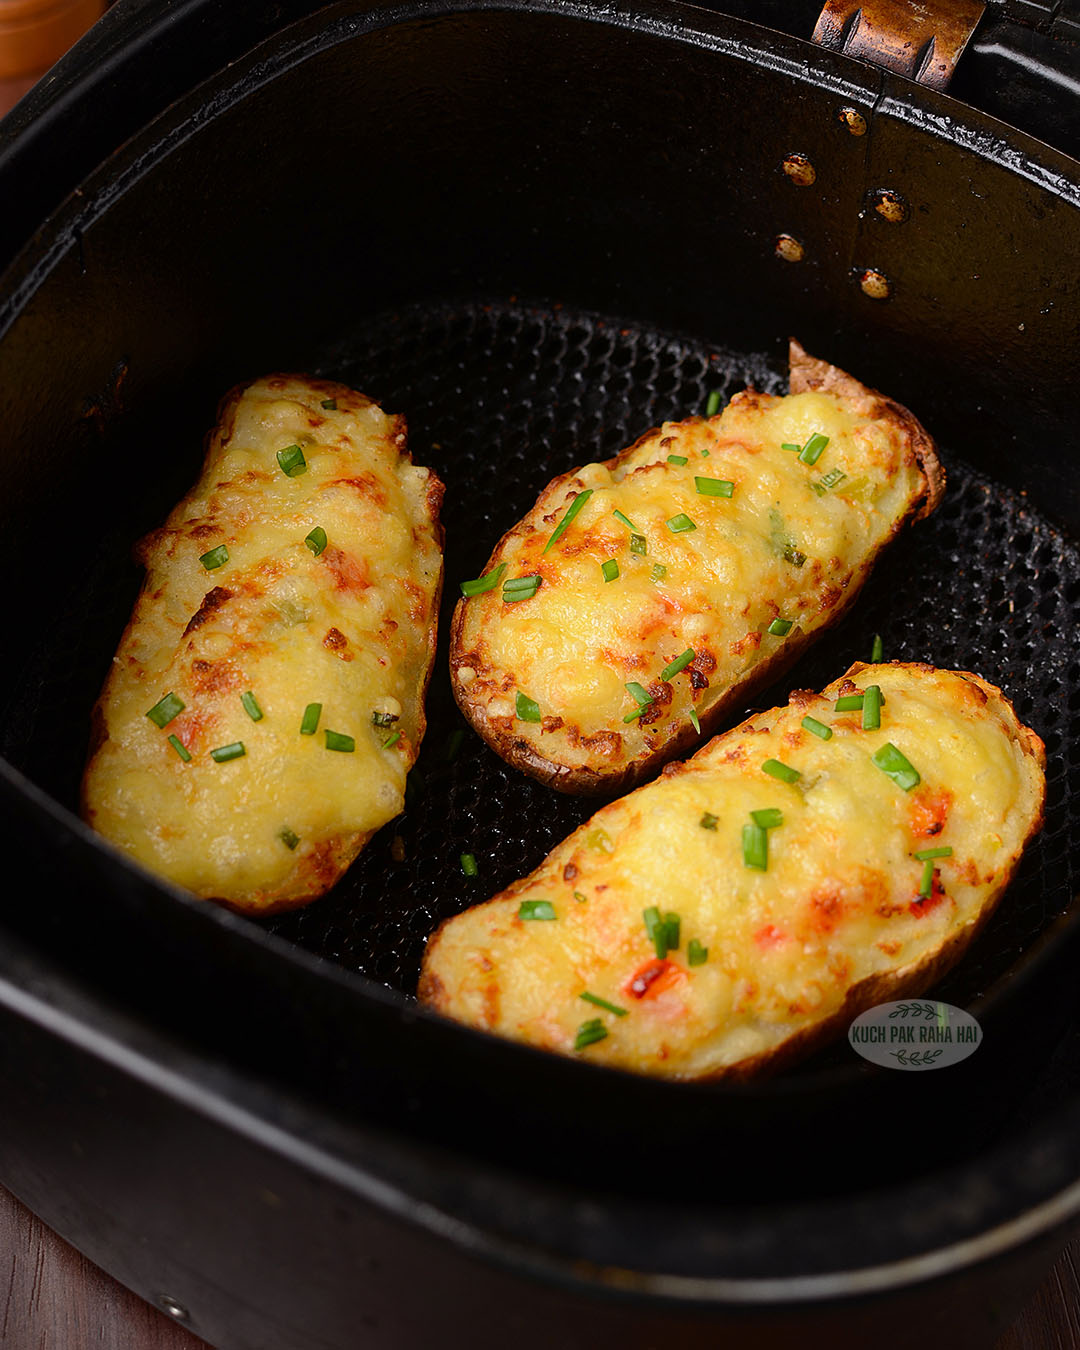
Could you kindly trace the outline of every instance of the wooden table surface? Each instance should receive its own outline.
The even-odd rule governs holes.
[[[112,1279],[48,1229],[5,1190],[0,1187],[0,1350],[208,1350],[205,1343]],[[1070,1244],[1018,1319],[994,1350],[1076,1350],[1080,1345],[1080,1237]]]

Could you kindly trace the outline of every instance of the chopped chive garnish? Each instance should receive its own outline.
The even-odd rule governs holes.
[[[533,920],[542,921],[555,920],[557,916],[554,907],[550,901],[542,899],[538,900],[528,900],[521,902],[518,912],[518,917],[523,920]]]
[[[679,466],[685,466],[688,461],[687,457],[685,456],[674,454],[667,455],[667,462]]]
[[[814,465],[829,442],[829,438],[820,433],[814,433],[807,441],[799,454],[799,460],[808,465]]]
[[[664,915],[664,934],[665,944],[668,951],[678,950],[680,943],[681,922],[678,913],[669,912]]]
[[[711,417],[715,415],[719,409],[721,404],[722,394],[719,389],[713,389],[708,396],[706,404],[706,416]]]
[[[229,559],[229,552],[227,546],[223,544],[212,549],[200,556],[199,561],[207,571],[214,570],[225,564]]]
[[[883,662],[884,656],[883,641],[881,635],[875,635],[873,640],[870,660],[872,664],[879,664]]]
[[[801,452],[802,447],[796,443],[782,443],[781,448],[786,451]]]
[[[934,874],[935,870],[933,860],[924,860],[919,892],[920,897],[927,898],[932,895]]]
[[[887,741],[872,757],[875,765],[905,791],[909,791],[921,782],[921,776],[897,747]]]
[[[667,569],[665,565],[657,563],[652,566],[650,573],[650,579],[654,582],[658,582],[667,576]]]
[[[321,401],[321,407],[326,410],[336,410],[337,406],[336,399],[331,398],[326,400]]]
[[[322,527],[316,526],[309,532],[304,541],[307,546],[316,557],[320,555],[326,549],[328,540],[325,530]]]
[[[379,711],[377,710],[372,713],[371,721],[374,726],[386,727],[391,725],[399,719],[397,714],[386,711]]]
[[[519,690],[516,695],[516,714],[519,720],[534,723],[540,723],[542,719],[538,703]]]
[[[528,574],[530,575],[517,576],[509,578],[503,583],[503,587],[504,591],[511,591],[527,589],[531,589],[535,584],[541,580],[538,574]]]
[[[716,832],[719,818],[715,814],[708,812],[704,812],[699,822],[700,827],[709,830]]]
[[[254,721],[262,720],[264,715],[252,691],[248,691],[241,695],[241,702],[244,709],[250,718]]]
[[[778,808],[764,808],[751,811],[750,815],[754,823],[761,828],[766,830],[779,827],[783,822],[782,810]]]
[[[665,919],[661,917],[658,907],[652,906],[643,911],[643,918],[648,938],[653,944],[657,957],[662,960],[667,956],[667,928]]]
[[[802,719],[801,726],[805,729],[821,739],[826,741],[832,737],[833,733],[831,728],[811,716],[807,715]]]
[[[763,771],[773,777],[786,783],[795,783],[801,776],[801,772],[771,757],[760,765]]]
[[[243,741],[239,741],[210,750],[211,758],[218,763],[226,762],[243,756],[247,753]]]
[[[702,448],[700,451],[701,456],[706,458],[710,457],[710,451],[706,448]]]
[[[276,837],[291,851],[296,849],[300,841],[298,836],[293,830],[286,826],[279,830]]]
[[[647,556],[647,542],[644,535],[633,533],[630,538],[630,553],[640,556]]]
[[[352,753],[355,749],[355,741],[352,736],[327,729],[324,733],[326,749],[346,753]],[[395,733],[394,737],[399,738],[401,733]],[[389,740],[383,744],[389,744]]]
[[[733,481],[702,477],[695,477],[695,485],[697,493],[704,496],[728,498],[732,497],[734,486]]]
[[[171,692],[166,695],[145,714],[157,726],[162,729],[166,726],[184,709],[185,705],[175,693]]]
[[[833,709],[838,712],[847,711],[859,711],[863,709],[864,703],[864,694],[860,693],[858,694],[841,696],[836,702]]]
[[[696,732],[700,735],[701,727],[696,709],[691,708],[689,712],[689,718]]]
[[[311,703],[305,707],[299,732],[304,735],[313,735],[317,729],[321,715],[322,707],[321,703]]]
[[[582,1024],[577,1031],[574,1043],[574,1050],[581,1050],[593,1044],[606,1039],[609,1033],[601,1020],[597,1018],[588,1020]]]
[[[605,582],[609,582],[618,578],[620,574],[618,562],[613,558],[602,563],[601,569]]]
[[[629,723],[640,718],[650,705],[646,704],[642,704],[637,706],[634,710],[623,717],[623,723]]]
[[[478,875],[478,867],[476,861],[475,856],[470,853],[464,853],[460,855],[460,864],[462,873],[465,877],[472,878]]]
[[[766,871],[768,863],[768,835],[766,830],[754,823],[748,823],[742,827],[742,846],[744,865],[748,868],[755,870]]]
[[[628,1015],[628,1010],[612,1003],[587,991],[583,991],[579,996],[581,999],[593,1005],[604,1009],[612,1013],[617,1016],[622,1017]]]
[[[686,668],[695,658],[695,652],[693,648],[687,649],[661,671],[661,680],[666,682]]]
[[[810,484],[811,489],[821,498],[830,490],[835,487],[848,476],[842,470],[835,468],[826,473],[819,481]]]
[[[789,543],[784,549],[782,555],[784,560],[797,567],[802,567],[806,560],[806,555]]]
[[[953,850],[951,846],[940,846],[934,848],[918,851],[913,855],[917,860],[925,862],[925,861],[952,856]]]
[[[291,477],[299,476],[306,472],[308,467],[306,459],[300,446],[295,444],[278,451],[276,457],[282,472]]]
[[[628,682],[624,686],[638,704],[643,707],[647,706],[654,701],[650,693],[638,682]]]
[[[586,903],[587,899],[586,895],[578,891],[574,891],[573,894],[574,899],[579,903]]]
[[[862,728],[868,730],[880,728],[881,689],[876,685],[870,685],[865,689],[862,716]]]
[[[633,532],[638,532],[638,527],[623,513],[617,509],[612,512],[618,520]]]
[[[190,762],[192,757],[190,753],[187,749],[175,734],[171,734],[168,738],[168,742],[172,747],[184,763]]]
[[[790,632],[794,622],[780,618],[775,618],[769,625],[767,631],[770,635],[785,636]]]
[[[586,489],[576,495],[562,519],[556,527],[542,552],[547,553],[561,537],[571,522],[581,509],[592,494],[593,489]]]
[[[447,762],[454,762],[466,738],[466,733],[464,729],[459,727],[454,729],[448,736],[444,753]]]
[[[708,958],[708,948],[703,946],[697,938],[692,938],[688,944],[687,953],[688,965],[692,967],[706,963]]]
[[[391,748],[401,740],[402,734],[400,730],[396,730],[381,743],[380,748],[386,749]],[[345,750],[352,749],[352,746],[337,745],[331,746],[328,740],[327,747],[332,749]],[[334,733],[326,732],[327,738]],[[346,736],[341,739],[351,739]]]
[[[696,529],[695,523],[684,513],[680,513],[666,521],[668,529],[673,533],[678,533],[692,531]]]
[[[533,598],[540,587],[542,580],[541,576],[535,574],[530,576],[512,578],[503,583],[502,597],[505,604],[514,603]]]
[[[467,598],[493,590],[497,587],[507,567],[507,562],[502,562],[490,572],[478,578],[459,583],[462,595]]]

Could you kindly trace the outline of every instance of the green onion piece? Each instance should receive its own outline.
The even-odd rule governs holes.
[[[668,951],[678,950],[680,943],[680,935],[681,925],[679,915],[673,912],[669,912],[664,915],[665,939],[665,944]]]
[[[918,851],[913,855],[918,861],[924,861],[953,856],[953,850],[951,846],[940,846],[934,848]]]
[[[550,900],[528,900],[521,902],[518,912],[518,917],[523,920],[551,921],[557,918],[556,912]]]
[[[584,1022],[577,1031],[574,1043],[574,1049],[578,1051],[607,1038],[609,1033],[599,1018]]]
[[[672,454],[667,456],[667,462],[679,466],[684,466],[687,464],[688,460],[686,456]]]
[[[156,726],[162,729],[170,723],[186,706],[175,693],[171,692],[166,695],[145,714]]]
[[[702,448],[700,451],[701,456],[706,458],[710,457],[710,452],[708,448]]]
[[[657,563],[652,566],[650,574],[650,579],[655,583],[663,579],[667,574],[667,569],[665,565]]]
[[[478,875],[478,869],[475,856],[470,853],[464,853],[460,855],[460,864],[462,873],[465,877],[472,878]]]
[[[400,730],[396,730],[381,743],[380,748],[386,749],[391,748],[401,740],[402,734]],[[327,742],[328,748],[343,750],[350,750],[354,748],[353,746],[336,745],[332,746]],[[327,732],[327,737],[335,733]],[[351,739],[346,736],[341,739]]]
[[[667,932],[665,922],[656,906],[651,906],[643,911],[643,918],[648,939],[653,943],[658,958],[664,960],[667,951],[666,940]]]
[[[694,938],[689,941],[687,952],[688,965],[692,967],[701,965],[707,962],[708,956],[708,948],[703,946],[697,938]]]
[[[716,832],[719,818],[715,814],[708,812],[704,812],[699,822],[699,827]]]
[[[794,443],[782,443],[781,448],[786,451],[801,452],[802,447],[798,444]]]
[[[814,465],[829,442],[828,437],[816,432],[809,438],[799,454],[799,460],[808,465]]]
[[[802,567],[806,560],[806,555],[801,551],[790,544],[784,547],[783,556],[784,560],[797,567]]]
[[[755,870],[766,871],[768,863],[768,838],[767,831],[758,825],[750,822],[742,827],[742,847],[744,864],[747,868]]]
[[[324,733],[326,749],[346,753],[352,753],[355,749],[355,741],[352,736],[327,729]],[[400,732],[393,734],[399,739]],[[386,741],[383,745],[391,743]]]
[[[201,555],[199,560],[206,571],[214,570],[225,564],[229,559],[229,552],[227,546],[222,544]]]
[[[708,396],[706,404],[706,417],[713,417],[719,410],[721,404],[722,394],[719,389],[713,389]]]
[[[872,757],[875,765],[905,791],[909,791],[921,782],[921,776],[897,747],[887,741]]]
[[[304,735],[313,735],[317,729],[321,715],[322,707],[321,703],[311,703],[305,707],[299,732]]]
[[[581,999],[593,1005],[604,1009],[612,1013],[617,1016],[622,1017],[628,1015],[628,1010],[612,1003],[587,991],[583,991],[579,996]]]
[[[391,725],[399,719],[397,714],[389,712],[375,710],[372,714],[371,721],[374,726],[386,727]]]
[[[466,738],[466,731],[461,727],[453,729],[447,739],[444,755],[447,762],[454,762]]]
[[[771,757],[761,765],[762,770],[774,778],[787,783],[795,783],[801,776],[801,772]]]
[[[593,489],[586,489],[576,495],[562,519],[555,529],[542,552],[547,553],[561,537],[571,522],[581,509],[592,494]]]
[[[646,707],[654,701],[652,696],[639,682],[630,682],[625,684],[626,689],[641,707]]]
[[[539,704],[519,690],[516,696],[516,713],[519,720],[539,724],[542,720]]]
[[[761,828],[766,830],[779,827],[783,822],[782,810],[778,808],[764,808],[751,811],[751,817],[754,823]]]
[[[673,533],[678,533],[692,531],[696,529],[695,523],[684,513],[679,513],[666,522],[668,529]]]
[[[883,641],[881,635],[875,635],[873,640],[870,661],[873,665],[882,663],[884,658]]]
[[[306,472],[308,467],[306,459],[300,446],[295,444],[278,451],[276,457],[282,472],[291,477],[299,476]]]
[[[505,604],[514,603],[533,598],[537,592],[542,582],[542,578],[536,574],[526,577],[515,577],[503,583],[502,599]]]
[[[525,590],[534,588],[536,584],[541,581],[541,577],[537,574],[530,574],[508,578],[503,584],[503,590],[508,591]]]
[[[878,685],[870,685],[865,689],[862,715],[862,726],[864,730],[876,729],[880,727],[881,690]]]
[[[281,828],[277,834],[277,838],[291,851],[296,849],[300,841],[299,836],[290,828],[286,826]]]
[[[689,712],[689,718],[696,732],[699,734],[701,733],[701,726],[696,709],[691,708]]]
[[[323,409],[332,411],[337,409],[336,399],[330,398],[321,402],[321,406]]]
[[[647,556],[647,542],[645,536],[637,533],[632,533],[630,539],[630,552],[638,556]]]
[[[666,682],[686,668],[695,658],[695,652],[693,648],[687,649],[667,666],[663,670],[661,674],[661,680]]]
[[[190,753],[175,734],[171,734],[168,738],[168,742],[172,747],[184,763],[190,762],[192,757]]]
[[[638,532],[638,527],[623,513],[617,509],[612,513],[620,522],[626,526],[633,532]]]
[[[507,567],[507,562],[502,562],[490,572],[478,578],[459,583],[462,595],[467,598],[493,590],[497,587]]]
[[[587,903],[587,896],[578,891],[574,891],[573,894],[574,899],[579,903]]]
[[[326,549],[328,540],[325,530],[321,527],[315,526],[305,538],[305,543],[316,558]]]
[[[824,475],[821,480],[810,484],[811,489],[820,497],[825,496],[828,491],[835,487],[848,476],[842,470],[835,468]]]
[[[733,481],[702,477],[695,477],[696,492],[700,495],[713,497],[732,498],[734,486]]]
[[[209,751],[214,762],[223,763],[244,756],[246,752],[244,742],[238,741]]]
[[[620,574],[618,562],[613,558],[602,563],[601,569],[605,582],[609,582],[618,578]]]
[[[252,720],[256,722],[263,719],[264,715],[252,691],[248,691],[241,695],[241,702],[244,709]]]
[[[793,622],[780,618],[775,618],[768,627],[767,633],[778,636],[786,636],[790,631],[793,626]]]
[[[642,704],[637,706],[634,710],[623,717],[623,723],[629,723],[641,717],[650,705]]]
[[[919,891],[920,898],[929,898],[932,894],[935,868],[932,860],[924,861]]]
[[[811,716],[807,715],[802,719],[801,726],[805,729],[821,739],[826,741],[832,737],[833,733],[831,728]]]
[[[864,694],[860,693],[859,694],[847,695],[838,698],[834,706],[834,710],[839,712],[846,711],[857,711],[862,710],[864,703]]]

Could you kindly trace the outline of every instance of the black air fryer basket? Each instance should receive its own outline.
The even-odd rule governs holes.
[[[411,4],[143,5],[123,0],[0,134],[9,264],[0,288],[0,550],[8,583],[0,742],[5,852],[14,869],[0,901],[0,1179],[95,1260],[227,1350],[450,1345],[747,1345],[912,1343],[988,1346],[1066,1237],[1080,1203],[1080,1081],[1075,984],[1080,732],[1080,482],[1073,402],[1080,334],[1080,163],[983,113],[806,41],[678,3]],[[412,997],[426,935],[443,919],[519,877],[594,809],[514,773],[467,731],[448,691],[445,635],[456,589],[556,472],[611,455],[660,420],[701,411],[712,390],[785,389],[787,336],[909,405],[939,440],[950,478],[945,503],[886,556],[853,611],[758,706],[830,681],[882,637],[886,656],[976,671],[1001,687],[1048,745],[1047,823],[987,930],[934,994],[978,1015],[984,1043],[964,1064],[919,1075],[872,1068],[841,1043],[769,1082],[732,1086],[659,1083],[490,1039],[421,1011]],[[191,899],[128,864],[75,818],[90,711],[140,582],[129,549],[191,484],[221,394],[272,369],[342,378],[408,419],[411,454],[446,481],[446,595],[427,735],[405,806],[325,900],[260,925]]]

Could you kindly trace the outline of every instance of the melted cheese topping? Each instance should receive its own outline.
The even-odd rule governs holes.
[[[552,1050],[572,1054],[581,1023],[599,1016],[608,1035],[578,1053],[601,1062],[672,1077],[716,1076],[756,1059],[762,1064],[788,1042],[882,999],[918,991],[944,953],[951,965],[990,910],[1042,816],[1042,743],[1019,722],[999,691],[974,676],[915,666],[852,667],[859,691],[877,683],[885,696],[880,729],[862,730],[861,713],[835,713],[835,696],[856,686],[840,680],[821,695],[796,693],[790,706],[754,717],[648,785],[598,812],[550,854],[537,870],[494,899],[447,922],[429,942],[420,995],[453,1018]],[[768,830],[767,871],[751,869],[744,860],[743,831],[752,811],[779,808],[783,823]],[[679,946],[660,960],[642,917],[650,907],[679,916]],[[873,755],[888,742],[900,749],[922,778],[907,792],[875,765]],[[923,866],[915,852],[949,846],[952,855],[935,860],[932,895],[920,899]],[[779,781],[761,768],[772,757],[800,772],[794,785]],[[521,918],[522,901],[548,900],[554,920]],[[807,713],[833,729],[825,741],[801,727]],[[621,1017],[581,999],[587,992],[626,1011]],[[691,940],[708,950],[704,964],[688,963]]]
[[[506,604],[500,587],[462,602],[464,618],[451,656],[458,698],[467,713],[498,734],[527,742],[544,758],[571,765],[600,762],[612,770],[663,745],[694,711],[701,717],[763,661],[827,624],[854,593],[877,554],[925,492],[926,482],[902,420],[868,414],[866,402],[810,391],[781,398],[745,392],[716,417],[664,424],[609,465],[593,463],[552,483],[523,522],[502,540],[485,570],[507,563],[504,579],[523,576],[543,578],[534,597]],[[543,551],[571,501],[587,488],[592,494],[552,550]],[[783,445],[803,446],[817,432],[829,442],[813,466]],[[518,690],[538,703],[543,721],[531,724],[515,717]],[[696,654],[691,665],[665,683],[661,671],[689,648]],[[697,478],[732,483],[731,497],[701,494]],[[640,717],[626,721],[639,705],[628,683],[640,684],[654,700]],[[767,632],[776,618],[792,625],[784,636]],[[605,581],[602,563],[616,561],[619,577]],[[689,517],[694,529],[672,530],[678,516]],[[645,554],[632,550],[632,532],[645,539]]]
[[[84,812],[94,827],[143,865],[198,894],[261,910],[297,902],[326,890],[374,830],[401,811],[406,773],[414,761],[424,727],[422,698],[432,663],[442,567],[437,516],[442,484],[406,457],[404,423],[344,386],[289,377],[261,380],[230,400],[211,442],[201,480],[140,548],[147,578],[96,711],[99,741],[84,781]],[[145,714],[169,692],[181,699],[184,709],[162,729]],[[308,469],[293,477],[284,472],[276,456],[293,445],[301,447]],[[316,735],[299,733],[305,706],[323,705]],[[354,738],[352,754],[327,748],[326,729]],[[210,751],[242,741],[244,756],[216,763]],[[316,526],[326,532],[326,548],[317,556],[304,540]],[[224,544],[229,559],[210,571],[200,558]],[[250,690],[263,717],[253,721],[240,700]],[[174,735],[192,757],[185,763],[168,740]]]

